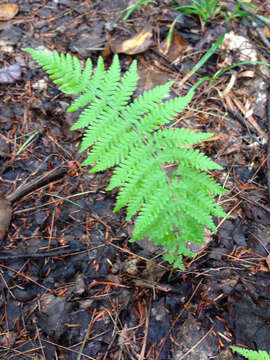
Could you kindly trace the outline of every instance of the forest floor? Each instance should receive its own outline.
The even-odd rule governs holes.
[[[95,65],[99,55],[103,56],[107,67],[111,64],[113,53],[119,53],[122,70],[127,70],[132,60],[137,59],[140,79],[138,92],[174,80],[173,96],[182,96],[203,76],[211,76],[229,65],[243,60],[246,48],[240,44],[243,39],[253,59],[270,63],[270,30],[256,15],[270,16],[269,1],[252,1],[258,7],[250,9],[256,16],[245,18],[233,18],[226,24],[222,15],[214,16],[203,27],[197,15],[183,15],[176,21],[170,47],[167,41],[168,32],[179,13],[168,0],[150,2],[136,9],[127,20],[123,20],[124,10],[130,5],[127,0],[80,1],[72,0],[45,1],[31,0],[12,0],[8,3],[0,1],[0,207],[0,359],[149,360],[173,359],[177,360],[236,359],[241,357],[231,352],[230,345],[240,345],[254,349],[270,350],[270,216],[269,195],[270,169],[268,136],[270,120],[270,100],[267,106],[270,69],[263,65],[243,65],[226,72],[211,84],[206,80],[197,89],[191,104],[175,119],[173,126],[214,133],[213,138],[197,147],[222,166],[224,170],[214,173],[215,179],[230,191],[217,200],[229,216],[223,221],[216,219],[218,234],[208,234],[205,246],[197,251],[196,258],[184,258],[185,272],[175,269],[170,279],[171,267],[162,260],[161,251],[147,242],[128,243],[134,224],[125,221],[125,211],[113,212],[116,192],[105,192],[112,170],[91,175],[88,168],[80,165],[86,154],[78,152],[82,133],[69,130],[79,113],[65,113],[73,98],[59,92],[57,87],[23,49],[27,47],[69,52],[83,60],[90,57]],[[204,66],[185,82],[180,82],[225,30],[228,37]]]

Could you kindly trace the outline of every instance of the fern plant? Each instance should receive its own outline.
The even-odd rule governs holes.
[[[182,256],[194,256],[192,252],[186,248],[186,241],[204,243],[204,226],[216,232],[212,216],[225,217],[225,213],[216,203],[213,196],[225,193],[224,189],[203,171],[210,169],[221,169],[221,167],[199,151],[192,148],[192,146],[213,135],[208,133],[197,133],[188,129],[161,128],[163,125],[171,121],[191,100],[194,93],[193,87],[186,96],[162,101],[168,94],[172,82],[157,87],[134,98],[138,80],[136,60],[132,63],[128,71],[122,77],[118,56],[114,57],[113,63],[109,69],[105,70],[103,60],[99,57],[95,72],[92,71],[92,62],[88,58],[83,69],[78,58],[67,55],[27,48],[26,50],[47,72],[64,94],[80,94],[69,108],[68,112],[83,108],[77,122],[70,129],[85,129],[80,151],[88,150],[88,155],[82,165],[94,165],[89,172],[96,172],[115,167],[114,173],[107,189],[120,188],[115,208],[115,212],[125,206],[127,210],[127,220],[137,215],[135,228],[131,241],[136,241],[148,236],[151,241],[163,247],[167,252],[163,257],[176,267],[183,269]]]
[[[270,357],[266,351],[261,351],[263,350],[256,351],[238,347],[236,346],[231,346],[232,349],[241,355],[249,360],[270,360]]]

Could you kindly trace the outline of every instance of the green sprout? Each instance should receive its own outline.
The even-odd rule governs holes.
[[[179,10],[185,14],[191,14],[198,15],[200,18],[202,26],[203,29],[205,25],[209,20],[213,19],[218,16],[221,12],[222,7],[217,0],[190,0],[190,4],[189,5],[181,6],[173,6],[178,10]]]

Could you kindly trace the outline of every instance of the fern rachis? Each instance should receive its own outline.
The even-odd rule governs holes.
[[[88,150],[88,156],[82,165],[95,165],[90,171],[95,172],[115,167],[108,190],[119,187],[115,211],[127,206],[127,218],[137,215],[135,229],[131,241],[139,240],[148,235],[150,240],[163,246],[168,253],[164,258],[182,269],[182,255],[193,255],[185,246],[186,241],[203,242],[204,236],[204,226],[217,231],[212,219],[212,215],[222,217],[226,215],[214,201],[213,196],[225,193],[224,189],[202,171],[209,169],[221,169],[220,166],[191,146],[208,138],[213,134],[196,133],[188,129],[161,129],[160,127],[173,119],[191,100],[194,93],[192,88],[186,96],[163,101],[173,83],[168,83],[146,91],[133,100],[133,95],[137,87],[138,78],[136,68],[136,61],[134,61],[127,72],[122,77],[118,57],[115,56],[112,66],[106,71],[101,56],[93,74],[91,60],[87,59],[84,70],[77,58],[72,56],[29,49],[24,49],[45,69],[56,84],[60,84],[60,90],[68,94],[78,94],[79,96],[67,110],[72,111],[83,108],[78,120],[71,129],[86,128],[81,145],[80,151]],[[172,171],[168,172],[168,166],[172,165]]]

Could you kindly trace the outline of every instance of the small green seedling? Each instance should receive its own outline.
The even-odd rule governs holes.
[[[124,17],[123,16],[123,21],[126,21],[136,9],[144,4],[151,2],[154,3],[156,2],[152,0],[140,0],[138,1],[133,5],[124,10],[126,13]]]
[[[182,6],[176,5],[172,7],[176,8],[185,14],[192,14],[197,15],[200,17],[203,29],[208,21],[215,19],[218,15],[224,18],[227,24],[233,19],[238,18],[242,18],[247,25],[246,17],[255,17],[252,13],[247,10],[241,9],[245,5],[245,9],[252,8],[256,8],[257,5],[243,1],[237,1],[236,5],[232,9],[228,9],[222,4],[220,4],[220,1],[214,0],[190,0],[189,4]],[[261,21],[267,22],[267,19],[261,16],[255,16],[263,20]]]
[[[88,58],[83,69],[79,60],[75,57],[54,52],[25,49],[47,72],[63,93],[80,95],[66,111],[70,112],[82,108],[82,113],[70,130],[85,129],[80,152],[87,151],[87,158],[81,165],[88,166],[95,164],[89,172],[96,172],[114,167],[114,172],[107,190],[119,187],[115,212],[126,206],[128,220],[137,215],[132,241],[137,241],[148,236],[151,241],[163,247],[166,252],[163,258],[176,267],[183,269],[182,256],[191,256],[195,255],[186,247],[186,242],[204,243],[205,226],[216,233],[216,227],[211,216],[226,217],[225,211],[214,201],[214,196],[227,192],[204,171],[211,169],[221,169],[221,167],[192,146],[213,135],[209,133],[199,133],[186,129],[164,128],[165,124],[173,120],[178,113],[182,112],[192,99],[196,85],[184,96],[162,101],[169,93],[172,82],[154,88],[136,97],[133,96],[137,88],[138,78],[136,60],[132,63],[128,71],[122,77],[118,56],[114,57],[113,63],[109,69],[105,70],[103,59],[99,57],[95,72],[92,71],[92,62]]]
[[[22,145],[17,152],[16,155],[19,155],[25,148],[26,150],[26,148],[36,136],[37,135],[40,133],[40,130],[37,130],[32,132],[28,134],[27,133],[27,137],[29,134],[29,137]]]

